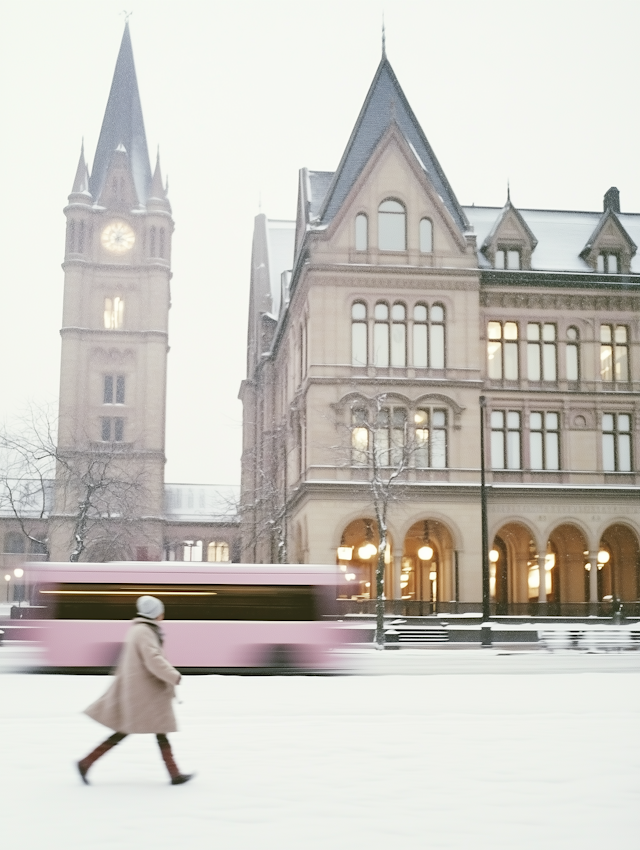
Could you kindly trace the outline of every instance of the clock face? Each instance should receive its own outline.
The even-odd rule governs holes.
[[[107,225],[102,232],[101,237],[101,242],[104,248],[113,253],[122,254],[132,249],[135,241],[135,234],[130,225],[123,221],[114,221]]]

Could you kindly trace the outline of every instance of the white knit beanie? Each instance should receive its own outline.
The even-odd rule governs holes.
[[[155,597],[148,595],[137,598],[137,614],[149,619],[155,619],[164,612],[164,606],[162,601]]]

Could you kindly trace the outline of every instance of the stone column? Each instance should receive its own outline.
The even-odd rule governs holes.
[[[402,550],[395,547],[392,551],[392,557],[391,562],[388,566],[392,571],[391,581],[392,594],[392,598],[396,599],[400,599],[402,595],[401,582]]]
[[[590,551],[589,553],[588,560],[590,565],[589,578],[589,601],[592,605],[598,603],[597,573],[598,553],[597,551]]]
[[[546,585],[546,554],[538,556],[539,576],[539,593],[538,600],[539,604],[546,604],[547,600]]]

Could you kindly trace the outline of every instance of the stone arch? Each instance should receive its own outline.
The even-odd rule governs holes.
[[[363,601],[376,598],[376,556],[379,539],[375,517],[360,513],[357,518],[353,519],[344,526],[336,552],[336,561],[343,576],[338,592],[338,597]],[[393,539],[392,533],[389,529],[387,552],[385,556],[385,596],[390,599],[392,584],[391,570]],[[367,544],[372,547],[371,554],[367,555],[362,551]]]
[[[562,526],[572,526],[579,530],[586,542],[585,549],[592,549],[597,545],[598,535],[589,525],[579,518],[571,516],[564,516],[566,517],[554,518],[546,527],[541,537],[545,542],[548,541],[555,530]]]
[[[636,601],[640,600],[640,545],[637,533],[628,524],[621,522],[613,522],[601,533],[599,551],[606,551],[609,557],[606,563],[598,563],[597,591],[599,601],[617,600],[624,602]]]
[[[558,523],[548,535],[546,572],[547,576],[546,586],[548,603],[555,606],[589,602],[589,572],[584,565],[588,563],[589,545],[589,534],[582,524],[570,520]]]
[[[416,521],[405,531],[400,576],[400,595],[402,599],[436,603],[453,599],[455,594],[454,581],[454,562],[455,544],[454,537],[447,523],[438,518],[423,515],[421,519]],[[431,554],[424,558],[421,552],[423,549],[431,550]]]
[[[519,518],[512,518],[502,522],[490,535],[490,584],[491,600],[495,605],[497,614],[506,614],[508,610],[521,610],[523,614],[532,606],[537,606],[539,596],[538,571],[538,555],[540,548],[534,531],[528,523]]]

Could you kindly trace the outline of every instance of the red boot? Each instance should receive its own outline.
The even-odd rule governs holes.
[[[126,733],[122,733],[116,732],[97,747],[83,759],[77,763],[77,768],[80,774],[82,780],[86,785],[90,784],[86,776],[88,771],[92,764],[126,737]]]
[[[166,735],[161,733],[156,735],[161,754],[171,778],[171,785],[177,785],[184,784],[193,778],[194,774],[181,774],[174,760],[170,744]]]

